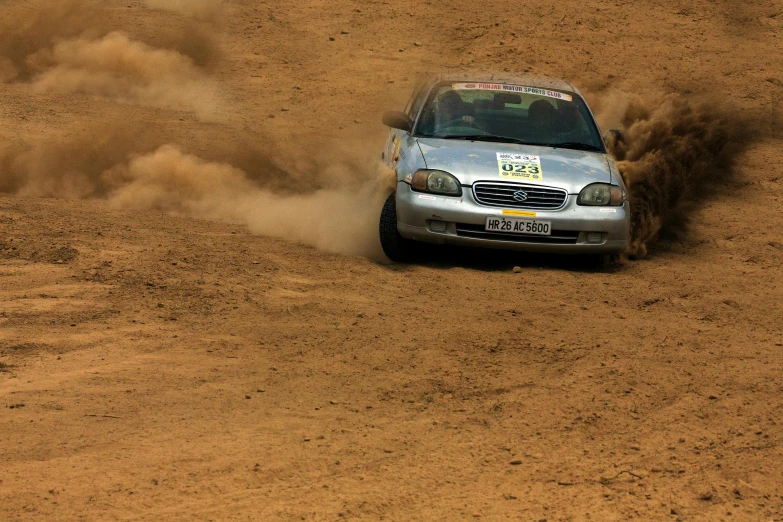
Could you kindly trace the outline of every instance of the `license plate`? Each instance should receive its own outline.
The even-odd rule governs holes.
[[[509,233],[516,234],[539,235],[551,235],[551,222],[532,219],[527,219],[500,217],[491,216],[486,218],[485,231]]]

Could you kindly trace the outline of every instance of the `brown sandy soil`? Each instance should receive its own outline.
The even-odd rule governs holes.
[[[243,225],[112,206],[105,200],[0,195],[0,520],[460,520],[783,520],[783,275],[783,142],[768,123],[759,123],[758,136],[743,150],[731,177],[715,184],[708,197],[690,211],[688,230],[656,246],[645,260],[623,262],[613,273],[587,273],[571,262],[542,257],[448,251],[420,265],[390,265],[253,234]],[[613,86],[634,93],[683,93],[695,99],[729,101],[749,117],[773,113],[783,90],[783,2],[676,2],[475,2],[265,1],[235,0],[217,18],[216,53],[198,55],[226,101],[220,119],[204,119],[189,111],[79,94],[36,91],[26,81],[0,84],[0,144],[23,145],[45,138],[68,140],[105,120],[129,123],[141,153],[169,140],[205,158],[231,161],[262,182],[284,190],[286,181],[270,178],[241,140],[271,139],[283,163],[296,154],[339,158],[352,165],[366,164],[368,180],[385,136],[379,114],[400,107],[418,73],[439,65],[525,70],[563,77],[594,93]],[[168,28],[187,28],[189,18],[135,1],[106,2],[98,4],[110,27],[157,46]],[[0,0],[0,21],[23,20],[40,1]],[[300,186],[319,173],[306,172],[290,182]],[[84,157],[104,153],[87,143]]]

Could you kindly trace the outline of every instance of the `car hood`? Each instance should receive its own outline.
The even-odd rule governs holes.
[[[503,143],[430,138],[419,138],[418,142],[428,169],[437,169],[451,173],[464,185],[470,185],[478,181],[515,181],[499,177],[498,153],[511,153],[538,156],[540,160],[543,179],[535,184],[566,189],[570,194],[576,194],[586,185],[597,182],[609,183],[611,179],[609,167],[605,153],[557,148]]]

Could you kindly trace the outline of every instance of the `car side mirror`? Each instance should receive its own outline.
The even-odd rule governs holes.
[[[383,114],[382,119],[383,124],[389,127],[406,131],[410,131],[413,123],[409,116],[403,112],[395,111],[390,111]]]

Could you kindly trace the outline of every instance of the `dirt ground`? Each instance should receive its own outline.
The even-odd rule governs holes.
[[[216,2],[102,1],[75,11],[86,26],[60,38],[102,37],[114,29],[154,49],[176,49],[193,61],[176,67],[198,86],[212,85],[220,103],[201,105],[201,90],[187,91],[179,80],[165,84],[176,93],[96,87],[97,72],[74,82],[22,73],[0,84],[0,502],[1,520],[656,520],[783,520],[783,236],[783,140],[771,119],[762,117],[728,177],[721,177],[688,212],[675,237],[657,242],[644,259],[623,261],[610,274],[585,271],[566,259],[447,250],[417,265],[388,265],[348,222],[381,212],[373,197],[339,222],[308,200],[294,209],[304,221],[283,234],[265,226],[278,210],[253,219],[199,207],[124,204],[85,172],[98,172],[169,142],[205,160],[233,165],[274,194],[373,180],[383,142],[382,111],[401,107],[419,73],[448,66],[535,72],[568,79],[591,94],[616,89],[644,96],[672,94],[730,105],[749,118],[774,114],[783,89],[783,3],[777,1],[528,2],[317,0]],[[19,28],[59,1],[0,0],[0,23]],[[332,247],[332,237],[358,238],[362,248]],[[21,46],[7,32],[0,35],[6,54]],[[22,163],[35,174],[25,182],[13,181]],[[38,60],[66,61],[58,53]],[[131,164],[120,175],[136,176]]]

